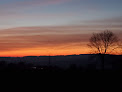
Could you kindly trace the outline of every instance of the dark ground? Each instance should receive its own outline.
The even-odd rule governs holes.
[[[46,66],[36,66],[36,68],[31,64],[24,64],[23,62],[16,64],[13,63],[7,64],[3,61],[1,62],[0,63],[0,92],[122,92],[122,68],[121,63],[116,64],[116,67],[118,68],[108,69],[110,70],[105,69],[104,70],[99,70],[95,69],[95,67],[90,66],[85,69],[84,69],[81,67],[76,67],[75,65],[71,65],[68,69],[62,69],[58,67]]]
[[[1,86],[0,87],[0,92],[31,92],[29,91],[36,92],[90,92],[88,91],[97,92],[122,92],[122,77],[121,72],[113,71],[103,71],[105,72],[97,71],[91,71],[83,72],[75,70],[71,70],[69,71],[46,71],[44,72],[40,71],[26,72],[20,71],[22,72],[15,72],[11,71],[7,72],[1,72],[0,77],[1,77],[0,82]]]

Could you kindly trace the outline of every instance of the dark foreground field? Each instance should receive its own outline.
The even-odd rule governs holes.
[[[50,65],[50,62],[49,65],[42,66],[40,65],[35,65],[32,63],[26,63],[22,62],[14,63],[8,63],[4,61],[0,61],[0,92],[122,92],[122,60],[121,56],[112,56],[108,56],[111,58],[105,60],[108,62],[108,67],[109,65],[112,67],[108,68],[109,67],[104,68],[104,71],[99,65],[99,68],[96,68],[96,63],[90,64],[89,64],[85,67],[79,65],[79,66],[74,65],[76,64],[72,64],[67,68],[62,68],[58,66]]]
[[[16,67],[12,65],[12,66],[7,67],[5,68],[1,68],[0,77],[1,78],[0,81],[1,86],[0,87],[0,92],[122,92],[122,73],[120,69],[116,70],[96,70],[92,68],[90,68],[86,70],[79,68],[73,67],[73,66],[67,69],[61,69],[57,67],[40,67],[39,69],[39,67],[35,69],[35,67],[31,68]]]

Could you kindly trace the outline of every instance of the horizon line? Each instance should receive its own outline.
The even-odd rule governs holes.
[[[0,58],[3,57],[43,57],[43,56],[47,57],[52,56],[50,57],[57,56],[71,56],[84,55],[97,55],[95,54],[71,54],[67,55],[39,55],[41,56],[32,55],[28,56],[30,55],[26,56],[0,56]],[[107,55],[118,55],[116,54],[104,54]],[[121,55],[121,54],[120,53],[120,55]]]

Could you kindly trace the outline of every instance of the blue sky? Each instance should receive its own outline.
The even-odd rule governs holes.
[[[0,0],[0,28],[10,28],[14,27],[31,26],[55,26],[75,24],[79,23],[79,20],[82,24],[85,21],[101,20],[105,19],[121,17],[122,15],[122,10],[121,12],[122,6],[122,0]]]

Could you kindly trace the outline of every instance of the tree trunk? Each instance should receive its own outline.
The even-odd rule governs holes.
[[[105,54],[101,54],[101,61],[102,65],[101,63],[102,71],[104,71],[104,62]]]
[[[105,54],[103,54],[99,53],[99,55],[101,62],[101,70],[104,71],[104,62]]]

